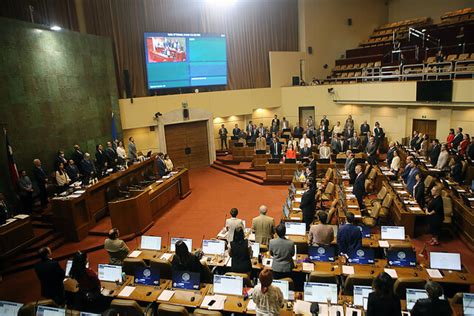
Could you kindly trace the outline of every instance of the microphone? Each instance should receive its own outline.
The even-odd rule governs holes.
[[[171,240],[169,231],[167,232],[168,240],[168,251],[171,251]]]

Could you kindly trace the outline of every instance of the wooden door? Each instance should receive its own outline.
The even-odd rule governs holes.
[[[174,124],[165,126],[165,133],[167,152],[175,166],[181,166],[191,169],[210,165],[209,164],[208,138],[207,121],[198,121],[198,122]]]
[[[310,117],[308,116],[312,116],[313,120],[315,120],[315,111],[314,106],[305,106],[303,107],[299,107],[299,121],[302,127],[306,128],[306,120]]]
[[[413,135],[413,131],[417,131],[420,133],[429,135],[430,140],[431,139],[435,139],[436,137],[437,120],[431,120],[413,119],[413,124],[412,133]]]

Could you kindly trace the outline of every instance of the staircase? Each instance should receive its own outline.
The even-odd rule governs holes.
[[[250,165],[247,167],[239,162],[231,159],[228,155],[221,155],[217,157],[217,160],[210,166],[215,169],[237,177],[260,185],[265,185],[264,176],[262,171],[254,170]],[[243,164],[248,164],[247,162]]]

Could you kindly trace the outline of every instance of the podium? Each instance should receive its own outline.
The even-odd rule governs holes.
[[[149,226],[153,225],[153,221],[148,191],[144,190],[137,195],[127,199],[112,201],[108,203],[112,227],[118,228],[122,235],[135,234],[139,235]]]

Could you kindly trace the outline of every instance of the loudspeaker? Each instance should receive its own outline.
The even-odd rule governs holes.
[[[126,94],[126,98],[133,98],[132,94],[132,90],[131,87],[129,71],[125,69],[123,72],[124,78],[124,85]]]
[[[183,119],[185,120],[189,119],[189,109],[183,109]]]
[[[352,18],[348,18],[347,21],[348,26],[351,26],[352,24]]]
[[[310,45],[307,49],[308,54],[312,54],[313,52],[313,50],[311,46]]]
[[[294,86],[298,86],[300,82],[300,78],[297,76],[293,76],[292,79],[292,85]]]

